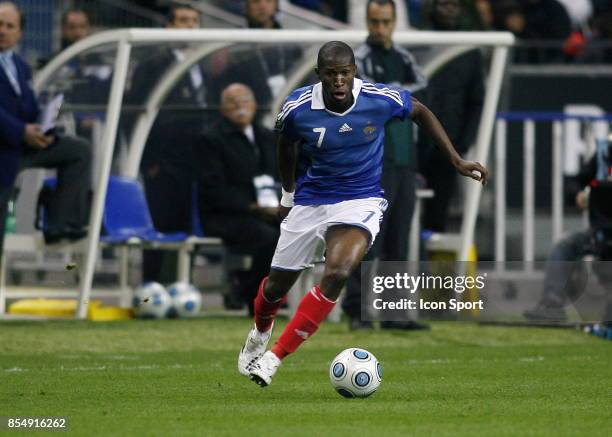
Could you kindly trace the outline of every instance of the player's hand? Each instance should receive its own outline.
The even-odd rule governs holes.
[[[278,211],[278,217],[281,222],[286,218],[291,210],[291,208],[289,207],[279,206]]]
[[[53,136],[45,136],[41,129],[40,125],[36,124],[26,124],[24,132],[24,140],[26,144],[34,148],[39,149],[45,149],[53,142],[54,138]]]
[[[461,159],[454,165],[459,173],[464,176],[469,177],[477,181],[482,182],[483,186],[487,184],[489,176],[489,172],[484,166],[477,162],[469,161]]]

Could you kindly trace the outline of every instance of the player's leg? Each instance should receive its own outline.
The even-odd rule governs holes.
[[[337,300],[348,278],[353,270],[358,266],[368,249],[370,242],[371,236],[368,231],[360,227],[349,225],[338,225],[330,228],[327,233],[326,240],[326,259],[324,276],[321,281],[320,290],[324,297],[332,301]]]
[[[255,326],[249,333],[246,342],[239,355],[238,366],[240,373],[248,375],[254,364],[264,353],[271,335],[275,316],[286,299],[287,294],[299,276],[302,270],[311,264],[317,246],[321,238],[318,231],[323,213],[319,208],[302,208],[298,206],[293,208],[286,220],[281,225],[281,234],[271,264],[270,274],[261,281],[254,303]]]
[[[259,332],[264,333],[269,331],[276,315],[281,306],[287,301],[287,294],[299,277],[301,270],[297,271],[283,271],[272,268],[268,276],[264,277],[261,282],[254,302],[255,322],[255,326]]]
[[[361,290],[362,282],[362,271],[368,278],[373,272],[374,263],[369,263],[368,265],[360,264],[353,272],[347,282],[345,295],[342,301],[342,307],[344,311],[349,318],[349,329],[372,329],[373,325],[371,321],[361,320],[362,310],[366,302],[362,302]],[[388,225],[390,218],[394,214],[395,200],[399,192],[398,187],[398,183],[399,179],[396,175],[396,169],[393,165],[383,166],[381,184],[385,193],[385,198],[389,203],[387,210],[385,212],[376,241],[370,248],[363,261],[372,261],[381,256],[383,250],[387,239],[389,226]]]
[[[311,336],[333,308],[342,289],[351,273],[357,266],[365,254],[369,244],[370,236],[366,230],[352,226],[334,226],[329,229],[326,238],[326,254],[325,271],[320,285],[315,285],[304,297],[300,303],[293,318],[287,326],[272,350],[280,359],[295,351],[301,343]]]
[[[325,238],[326,248],[325,272],[320,285],[316,285],[303,297],[293,317],[271,350],[267,352],[253,366],[250,377],[261,386],[267,386],[276,372],[283,358],[294,351],[306,340],[315,333],[321,323],[333,309],[340,293],[351,273],[361,261],[371,242],[378,235],[380,221],[387,202],[380,198],[371,198],[339,203],[331,206],[326,210],[328,227]]]
[[[338,225],[330,228],[326,236],[326,254],[325,271],[320,285],[315,285],[302,299],[293,317],[283,331],[276,344],[255,363],[250,375],[255,382],[264,387],[270,384],[272,377],[280,365],[283,358],[292,353],[306,340],[315,333],[321,323],[333,309],[340,293],[351,273],[357,266],[367,251],[371,237],[367,230],[353,226]]]
[[[281,307],[286,301],[287,294],[300,275],[301,271],[283,271],[272,268],[268,276],[264,277],[259,286],[254,302],[254,316],[255,326],[251,329],[239,354],[238,363],[238,369],[241,374],[248,376],[255,362],[265,353],[267,346],[272,334],[273,326],[276,315]]]

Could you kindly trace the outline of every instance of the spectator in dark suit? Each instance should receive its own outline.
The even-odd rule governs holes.
[[[73,112],[77,134],[90,139],[96,122],[102,122],[105,116],[104,109],[109,96],[113,69],[112,64],[112,59],[108,59],[98,52],[89,52],[75,57],[62,66],[57,75],[56,81],[62,84],[66,98],[71,104],[90,105],[89,109]],[[68,9],[62,14],[61,23],[61,51],[89,36],[92,32],[89,17],[85,11],[80,9]]]
[[[24,23],[23,15],[16,5],[10,2],[0,2],[0,244],[4,233],[6,207],[16,175],[21,169],[33,167],[53,168],[58,170],[58,184],[52,200],[48,206],[47,227],[45,234],[47,243],[53,243],[63,239],[75,240],[86,236],[85,228],[89,212],[87,198],[91,183],[91,153],[89,144],[80,139],[43,132],[37,121],[39,114],[38,102],[31,87],[32,76],[30,68],[21,57],[14,52],[14,48],[20,40]]]
[[[155,227],[162,232],[191,232],[192,202],[194,177],[193,172],[193,144],[206,122],[206,109],[210,87],[210,76],[200,64],[194,64],[182,77],[166,98],[146,143],[141,163],[141,169],[144,179],[145,192]],[[185,45],[164,46],[158,50],[153,50],[150,56],[138,65],[133,74],[127,99],[130,104],[144,104],[154,87],[167,70],[183,60],[189,53],[189,47]],[[163,265],[174,265],[172,259],[176,254],[150,250],[144,252],[143,267],[143,280],[148,281],[171,282],[176,279],[164,270]],[[176,3],[170,9],[166,26],[170,29],[195,29],[200,27],[200,12],[190,6]]]
[[[245,8],[247,23],[249,28],[274,29],[279,29],[282,27],[275,17],[278,10],[278,0],[246,0],[245,4]]]
[[[91,27],[89,17],[85,11],[78,9],[69,9],[62,14],[61,27],[61,47],[64,49],[76,42],[89,36],[91,32]]]
[[[256,103],[252,91],[243,84],[232,84],[223,91],[221,99],[221,118],[217,124],[206,130],[196,145],[195,151],[197,167],[199,206],[202,224],[207,235],[221,237],[233,252],[252,255],[252,268],[245,275],[234,274],[234,298],[238,294],[242,301],[251,304],[261,275],[265,275],[269,267],[279,234],[277,218],[278,199],[275,194],[266,201],[263,195],[265,187],[256,188],[255,178],[262,175],[270,175],[274,180],[277,173],[274,133],[254,122]]]

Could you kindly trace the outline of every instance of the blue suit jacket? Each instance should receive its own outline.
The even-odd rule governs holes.
[[[15,53],[13,57],[18,74],[18,80],[21,90],[21,95],[17,94],[11,85],[4,69],[0,66],[0,187],[5,187],[13,184],[19,168],[19,160],[22,149],[25,145],[23,139],[25,124],[37,122],[39,112],[38,102],[31,87],[32,74],[30,68],[22,58]]]

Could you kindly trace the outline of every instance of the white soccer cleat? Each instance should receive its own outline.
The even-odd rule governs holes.
[[[273,325],[266,333],[261,333],[254,327],[248,334],[246,341],[239,354],[238,361],[238,369],[241,374],[245,376],[249,376],[252,366],[265,352],[272,333]]]
[[[262,387],[268,386],[271,382],[272,378],[278,369],[282,361],[271,351],[266,351],[260,359],[255,362],[250,373],[250,378],[255,382]]]

